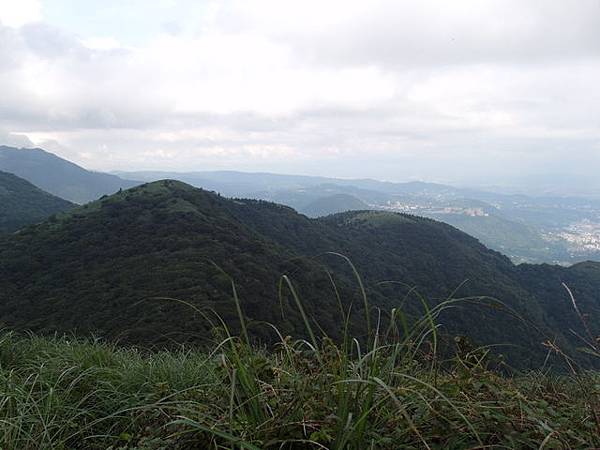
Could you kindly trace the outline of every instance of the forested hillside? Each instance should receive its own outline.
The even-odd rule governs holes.
[[[341,253],[352,261],[363,278],[371,308],[371,326],[378,322],[376,307],[382,307],[382,324],[391,308],[400,308],[410,316],[423,316],[423,306],[413,287],[433,305],[451,297],[479,297],[459,303],[439,317],[440,334],[465,334],[478,344],[511,344],[496,351],[506,353],[515,365],[541,364],[547,352],[542,343],[550,339],[570,352],[580,343],[569,330],[582,328],[561,282],[567,282],[593,325],[600,316],[596,294],[600,286],[600,265],[591,263],[568,268],[549,266],[515,266],[504,256],[486,248],[473,238],[445,224],[433,220],[386,212],[352,212],[312,220],[287,207],[256,200],[232,200],[174,181],[161,181],[130,189],[79,208],[0,240],[0,316],[6,325],[40,331],[76,331],[83,334],[94,333],[124,342],[147,344],[205,340],[211,338],[214,309],[235,329],[238,323],[231,281],[235,281],[239,297],[253,337],[272,339],[273,331],[262,320],[277,325],[283,335],[305,332],[301,312],[286,283],[281,284],[281,274],[288,274],[306,311],[326,333],[335,338],[342,334],[337,290],[344,310],[352,309],[351,329],[358,337],[368,329],[362,295],[352,270],[342,257],[327,252]],[[194,314],[189,306],[159,297],[177,298],[192,303],[203,312]],[[483,299],[479,296],[492,296],[507,305]],[[509,308],[526,320],[515,318]],[[334,288],[327,271],[333,273]]]
[[[53,214],[67,210],[75,206],[71,203],[41,190],[30,183],[12,174],[0,171],[0,232],[12,232],[26,225],[42,221]]]

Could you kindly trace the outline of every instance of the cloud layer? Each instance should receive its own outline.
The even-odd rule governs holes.
[[[533,0],[528,2],[485,0],[397,2],[392,0],[356,1],[209,0],[205,2],[163,0],[155,2],[127,1],[82,2],[73,10],[66,1],[0,0],[0,139],[8,143],[32,141],[87,166],[102,170],[160,168],[185,170],[222,168],[373,177],[397,180],[418,178],[463,183],[498,183],[545,171],[584,175],[600,162],[600,8],[598,0],[572,2]]]

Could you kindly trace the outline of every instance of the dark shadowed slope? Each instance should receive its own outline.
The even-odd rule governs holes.
[[[541,342],[550,337],[570,349],[576,345],[568,330],[580,328],[560,283],[562,279],[569,281],[584,310],[596,315],[596,292],[600,287],[600,265],[594,264],[568,269],[549,266],[516,267],[505,257],[484,247],[475,239],[447,225],[432,220],[384,212],[352,212],[312,220],[285,206],[254,200],[230,200],[175,181],[161,181],[130,189],[77,209],[0,241],[0,316],[7,325],[46,331],[78,330],[139,343],[197,340],[210,336],[210,323],[200,314],[193,314],[189,307],[167,300],[151,300],[147,297],[172,297],[188,300],[199,307],[216,309],[235,329],[236,317],[230,281],[213,263],[217,264],[235,280],[245,314],[254,321],[251,330],[257,336],[270,337],[270,328],[255,321],[267,321],[277,324],[283,334],[301,332],[304,328],[296,304],[284,288],[282,299],[277,294],[281,274],[290,274],[307,311],[327,333],[335,337],[341,330],[338,302],[324,267],[332,269],[345,309],[352,303],[354,331],[366,330],[363,302],[351,272],[341,258],[325,253],[333,250],[349,257],[363,275],[372,304],[388,310],[401,306],[410,313],[418,314],[420,302],[413,294],[404,301],[411,285],[417,287],[433,303],[450,295],[460,284],[468,280],[457,292],[457,296],[492,295],[518,311],[532,323],[522,323],[502,310],[466,303],[439,318],[444,331],[469,335],[478,343],[506,343],[514,345],[505,351],[521,364],[539,363],[545,355]],[[380,283],[391,279],[406,285]]]
[[[12,174],[0,171],[0,232],[12,232],[24,226],[42,221],[53,214],[67,210],[75,206],[71,203],[67,201],[52,195],[39,189],[27,181]]]
[[[64,199],[81,204],[97,199],[103,195],[114,193],[120,189],[125,189],[140,183],[129,180],[125,180],[113,175],[89,171],[75,164],[40,149],[19,149],[0,145],[0,170],[12,173],[28,181],[41,189]]]

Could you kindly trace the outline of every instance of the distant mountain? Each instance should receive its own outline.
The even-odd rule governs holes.
[[[75,205],[67,201],[52,195],[39,189],[27,181],[12,174],[0,171],[0,232],[12,232],[26,225],[40,222],[53,214],[65,211],[74,207]]]
[[[0,145],[0,170],[12,173],[28,181],[43,190],[69,201],[80,204],[95,200],[104,195],[114,193],[120,189],[125,189],[139,184],[138,182],[122,179],[114,175],[89,171],[73,163],[40,149],[19,149]]]
[[[568,329],[582,329],[560,282],[568,282],[595,332],[600,319],[597,293],[600,288],[600,264],[589,263],[566,268],[551,266],[513,265],[507,258],[482,246],[478,241],[448,225],[425,218],[379,211],[345,213],[312,220],[285,206],[257,200],[232,200],[174,181],[161,181],[133,188],[67,212],[17,234],[0,237],[0,318],[7,326],[45,331],[93,333],[127,342],[146,344],[208,339],[215,328],[207,319],[214,309],[234,330],[238,327],[230,280],[223,271],[233,278],[253,335],[269,340],[272,330],[261,321],[273,322],[284,336],[305,331],[298,308],[285,286],[278,287],[281,274],[289,274],[307,313],[333,338],[339,337],[342,323],[336,293],[325,269],[331,272],[345,310],[352,309],[351,329],[359,335],[366,330],[364,304],[351,269],[341,258],[326,252],[338,252],[352,259],[363,277],[372,307],[402,308],[408,319],[422,313],[420,300],[411,293],[414,286],[433,303],[448,297],[459,285],[455,296],[494,296],[524,317],[526,322],[516,319],[504,306],[486,307],[479,300],[457,305],[442,316],[440,333],[469,335],[477,344],[512,344],[502,349],[516,365],[540,364],[547,352],[541,343],[548,338],[570,353],[579,342]],[[177,298],[195,304],[204,314],[195,314],[187,305],[155,297]],[[373,309],[371,319],[376,324],[377,312]]]
[[[498,215],[493,214],[481,215],[470,215],[462,213],[431,213],[426,216],[447,223],[477,238],[487,246],[501,252],[517,262],[548,261],[555,259],[559,250],[541,237],[540,233],[524,224],[508,220]],[[563,260],[569,257],[565,254]]]
[[[461,189],[435,183],[417,182],[398,183],[381,181],[370,179],[345,179],[314,176],[279,174],[255,172],[220,171],[178,172],[154,171],[143,171],[131,172],[119,171],[115,173],[122,177],[149,182],[165,179],[174,179],[205,189],[213,190],[227,196],[253,196],[257,194],[268,195],[284,191],[293,191],[317,187],[321,185],[353,189],[390,194],[420,193],[424,195],[439,194],[451,195],[457,197],[461,196]]]
[[[330,178],[309,176],[265,173],[255,173],[232,171],[171,172],[159,171],[141,171],[129,172],[117,171],[116,174],[122,177],[148,182],[158,181],[164,179],[174,179],[201,188],[218,192],[223,195],[230,197],[258,198],[257,195],[266,196],[282,191],[295,190],[327,183]]]
[[[341,212],[372,209],[369,205],[354,196],[347,194],[338,194],[320,198],[310,203],[298,211],[310,217],[320,217]]]

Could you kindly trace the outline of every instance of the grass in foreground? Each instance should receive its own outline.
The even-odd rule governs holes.
[[[415,357],[411,345],[386,346],[373,341],[369,349],[360,348],[355,340],[336,345],[323,339],[316,348],[307,342],[284,339],[275,351],[266,352],[233,338],[223,342],[210,353],[188,350],[147,354],[94,341],[19,336],[7,332],[0,336],[0,449],[52,449],[75,448],[146,449],[181,448],[216,449],[387,449],[410,448],[588,448],[600,446],[600,438],[591,402],[600,389],[600,378],[595,375],[565,377],[536,373],[510,378],[486,370],[476,354],[463,355],[442,370],[425,357]]]

